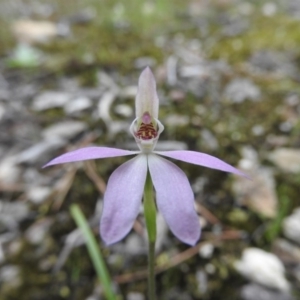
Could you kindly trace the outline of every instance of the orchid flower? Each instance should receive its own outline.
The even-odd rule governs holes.
[[[194,207],[194,194],[185,173],[173,163],[161,156],[190,163],[247,177],[247,176],[237,169],[217,158],[207,154],[193,151],[154,151],[158,139],[164,127],[158,119],[159,100],[156,90],[156,83],[151,70],[147,67],[140,75],[137,94],[135,103],[136,107],[136,117],[130,127],[130,131],[135,139],[140,151],[134,151],[105,147],[86,147],[62,155],[50,161],[45,167],[58,164],[104,158],[136,155],[135,157],[118,167],[110,176],[104,196],[104,203],[100,226],[100,233],[105,243],[109,245],[118,242],[127,235],[133,226],[135,220],[138,216],[147,175],[149,171],[156,194],[156,204],[174,235],[183,242],[190,245],[194,245],[200,237],[200,222]]]

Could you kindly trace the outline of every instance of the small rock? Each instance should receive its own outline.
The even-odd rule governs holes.
[[[249,147],[245,147],[242,154],[243,156],[239,163],[239,167],[243,170],[249,175],[252,180],[246,180],[236,177],[232,186],[233,192],[235,194],[236,200],[240,205],[245,205],[252,209],[258,213],[271,218],[275,217],[277,213],[278,201],[276,192],[275,187],[275,182],[273,172],[270,168],[259,166],[258,156],[255,150]]]
[[[72,96],[68,93],[55,91],[45,91],[37,96],[33,101],[32,109],[36,111],[42,111],[53,108],[66,106],[69,101],[70,101]]]
[[[214,250],[214,246],[215,245],[208,243],[204,245],[199,249],[199,255],[203,258],[208,259],[212,257]]]
[[[236,262],[235,267],[238,272],[250,280],[261,285],[283,291],[289,291],[289,284],[284,275],[285,271],[284,266],[280,260],[273,254],[258,248],[248,248],[243,251],[242,258],[240,261]]]
[[[274,253],[281,259],[284,263],[289,265],[294,264],[300,264],[300,248],[286,240],[280,238],[275,241],[272,248]]]
[[[60,138],[54,137],[52,139],[48,138],[47,140],[43,140],[40,142],[21,152],[17,157],[17,162],[20,163],[34,163],[42,161],[45,157],[48,154],[57,149],[61,147],[65,144],[65,141]]]
[[[0,282],[4,283],[8,283],[12,286],[10,287],[18,287],[21,282],[20,274],[20,270],[18,266],[10,265],[5,265],[7,266],[2,266],[0,270]]]
[[[18,182],[20,174],[21,174],[21,170],[17,165],[17,160],[16,156],[7,156],[9,157],[5,157],[0,163],[0,181],[3,183],[14,183]]]
[[[26,239],[32,244],[37,245],[41,243],[45,240],[45,237],[49,230],[49,229],[53,222],[53,219],[45,218],[33,224],[26,230],[25,235]]]
[[[276,4],[272,2],[269,2],[265,3],[262,7],[262,12],[265,16],[269,17],[275,15],[278,9],[278,8]]]
[[[189,78],[190,77],[195,77],[205,79],[211,76],[211,69],[209,65],[203,63],[203,64],[196,65],[190,66],[185,66],[180,69],[180,76]]]
[[[143,254],[145,253],[145,246],[144,242],[142,238],[136,234],[130,234],[126,240],[124,247],[124,251],[129,255],[133,256]]]
[[[189,120],[190,120],[189,116],[179,115],[173,114],[169,114],[165,119],[164,123],[172,128],[176,127],[180,127],[185,126],[189,124]]]
[[[196,278],[198,289],[198,290],[201,294],[205,294],[208,288],[208,280],[206,272],[202,270],[198,270],[196,273]]]
[[[282,170],[286,172],[295,173],[300,173],[300,151],[299,149],[287,148],[279,148],[275,150],[268,156],[268,157],[274,164]]]
[[[166,66],[167,76],[167,81],[170,86],[174,86],[176,84],[177,80],[177,72],[178,58],[172,55],[168,57]]]
[[[44,138],[48,140],[57,139],[70,139],[74,137],[78,134],[84,131],[87,127],[86,123],[78,121],[63,121],[61,122],[50,126],[43,130],[42,134]]]
[[[128,86],[124,88],[123,88],[121,92],[120,91],[120,96],[122,96],[124,98],[135,98],[138,90],[138,87],[136,86]]]
[[[206,129],[203,129],[201,132],[201,137],[203,141],[203,144],[210,150],[217,150],[219,148],[219,144],[217,139],[216,138],[212,133],[212,132]]]
[[[26,193],[27,196],[29,201],[35,204],[40,204],[45,201],[50,194],[51,194],[51,190],[49,187],[45,186],[30,186]]]
[[[90,8],[86,8],[81,11],[80,11],[69,17],[69,19],[70,23],[75,24],[81,24],[83,25],[88,23],[92,21],[97,15],[96,11],[94,9]]]
[[[274,290],[263,287],[257,284],[249,284],[242,287],[241,294],[242,299],[247,300],[296,300],[288,293]]]
[[[110,110],[113,103],[116,99],[116,95],[114,92],[108,91],[107,92],[103,94],[103,95],[100,99],[98,105],[98,112],[99,118],[101,118],[108,126],[111,122],[111,117]]]
[[[124,117],[128,118],[132,116],[133,114],[133,110],[131,106],[124,104],[119,104],[117,105],[116,105],[114,109],[116,113]]]
[[[32,44],[32,43],[47,42],[52,38],[58,35],[58,30],[56,24],[48,21],[21,20],[14,22],[12,30],[18,41],[20,42]]]
[[[273,146],[274,147],[281,147],[287,144],[288,144],[289,139],[288,136],[283,136],[285,135],[280,136],[272,134],[269,134],[266,139],[269,145]]]
[[[130,300],[145,300],[145,296],[143,294],[136,292],[131,292],[127,294],[127,298],[125,299]]]
[[[67,102],[64,107],[66,114],[70,115],[78,113],[91,107],[92,106],[92,102],[89,98],[85,97],[79,97]]]
[[[288,13],[297,19],[300,19],[300,4],[299,0],[291,0],[284,2],[281,3],[285,3],[286,9]]]
[[[284,219],[283,224],[283,231],[285,236],[290,239],[300,244],[300,207],[296,209],[295,209],[292,215],[291,215]]]
[[[258,125],[254,125],[251,130],[252,130],[253,135],[258,136],[260,136],[264,134],[265,133],[265,129],[262,125],[256,124]]]
[[[292,60],[287,53],[281,53],[281,52],[261,50],[254,53],[250,59],[250,68],[252,72],[257,73],[272,73],[280,77],[285,76],[290,76],[293,78],[298,78],[298,71]]]
[[[240,103],[248,99],[254,101],[260,100],[259,99],[261,94],[260,90],[251,80],[247,79],[242,79],[238,78],[240,79],[235,79],[233,80],[226,86],[224,94],[225,98],[235,103]]]
[[[139,69],[143,69],[147,67],[152,67],[156,65],[156,60],[154,58],[150,57],[139,57],[141,58],[137,58],[134,62],[134,64],[135,68]]]
[[[244,18],[232,18],[228,20],[227,20],[226,24],[223,25],[222,29],[222,33],[224,36],[233,37],[241,34],[245,32],[249,27],[249,22]]]
[[[180,103],[181,102],[183,102],[186,96],[186,94],[181,90],[176,90],[174,89],[170,91],[169,96],[169,97],[172,101]]]
[[[0,201],[0,219],[2,224],[11,229],[13,229],[17,227],[19,222],[23,220],[28,217],[29,211],[27,204],[17,201],[19,202],[10,202]]]

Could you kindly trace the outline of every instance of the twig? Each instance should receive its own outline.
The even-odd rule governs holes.
[[[104,195],[106,188],[106,184],[104,180],[97,174],[94,161],[87,161],[85,162],[84,163],[84,170],[87,176],[91,179],[98,189],[101,194]]]
[[[215,236],[211,240],[198,243],[197,245],[186,250],[180,253],[175,255],[171,258],[169,262],[161,266],[157,266],[155,269],[155,274],[158,274],[168,269],[176,266],[185,261],[189,259],[198,253],[200,248],[207,244],[218,244],[222,240],[231,240],[238,239],[242,237],[242,232],[232,230],[228,232],[227,231],[223,232],[220,236]],[[148,274],[146,269],[132,273],[125,274],[114,277],[114,281],[120,284],[125,283],[131,282],[133,281],[146,279]]]

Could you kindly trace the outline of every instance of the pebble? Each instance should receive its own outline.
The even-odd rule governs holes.
[[[27,240],[28,241],[32,244],[37,245],[42,243],[45,239],[50,227],[53,223],[54,220],[49,218],[45,218],[43,219],[38,221],[31,225],[25,232],[25,236]]]
[[[121,116],[128,118],[132,116],[133,116],[133,110],[131,106],[124,104],[119,104],[115,106],[114,111]]]
[[[88,98],[83,96],[71,100],[66,103],[64,107],[64,109],[67,115],[72,115],[83,111],[91,107],[92,105],[92,101]]]
[[[144,254],[146,250],[145,245],[145,244],[142,238],[136,234],[132,234],[127,237],[124,247],[124,251],[129,255],[133,256],[137,255]]]
[[[170,127],[170,128],[179,127],[187,126],[189,124],[190,118],[189,116],[186,116],[174,114],[170,114],[165,118],[164,123],[164,124]]]
[[[211,131],[207,130],[208,129],[203,129],[201,132],[202,143],[211,151],[216,150],[219,148],[219,145],[218,141]]]
[[[21,278],[20,277],[20,270],[18,266],[14,265],[5,265],[7,266],[2,266],[0,269],[0,282],[5,283],[9,283],[11,287],[17,287],[20,283]]]
[[[232,187],[232,190],[235,195],[236,201],[241,205],[245,205],[259,214],[271,218],[276,217],[278,205],[278,200],[275,187],[275,181],[273,171],[272,169],[266,167],[260,166],[257,152],[253,149],[249,147],[245,147],[242,151],[242,159],[240,160],[238,165],[240,169],[250,176],[251,180],[243,180],[245,178],[235,177]]]
[[[64,145],[65,145],[65,141],[63,139],[55,137],[52,138],[48,137],[48,139],[42,141],[36,144],[21,152],[17,155],[17,162],[20,163],[28,163],[30,164],[38,162],[43,162],[46,156],[47,155],[53,153],[53,149],[54,150],[58,149]]]
[[[300,244],[300,207],[298,207],[298,208],[294,210],[293,214],[287,217],[283,220],[283,232],[285,236],[291,240]]]
[[[284,291],[289,291],[289,284],[284,276],[285,270],[284,266],[280,260],[274,254],[270,253],[258,248],[248,248],[243,251],[241,260],[236,262],[235,265],[236,270],[251,281],[273,289]]]
[[[208,286],[208,277],[205,271],[202,270],[198,270],[195,275],[195,276],[197,283],[198,290],[201,294],[205,294],[207,292]]]
[[[0,219],[2,224],[11,229],[18,227],[18,224],[26,218],[29,214],[29,210],[27,204],[19,201],[13,202],[0,201]]]
[[[300,247],[282,238],[277,238],[273,244],[272,248],[274,253],[287,265],[299,264],[300,266]]]
[[[116,94],[114,92],[108,91],[103,94],[103,95],[100,99],[98,105],[98,116],[105,122],[107,126],[111,123],[111,117],[110,110],[112,105],[116,98]]]
[[[63,121],[55,124],[48,127],[42,131],[42,135],[46,140],[61,139],[70,139],[87,129],[87,127],[86,123],[79,121],[74,121],[68,120],[70,121]]]
[[[1,122],[6,113],[6,106],[1,103],[0,104],[0,122]]]
[[[224,36],[233,37],[239,35],[240,35],[246,31],[249,27],[249,22],[244,18],[230,18],[222,28],[222,33]]]
[[[28,200],[29,201],[34,204],[40,204],[44,202],[48,197],[51,193],[51,188],[50,188],[47,186],[31,186],[26,192],[26,193]]]
[[[58,35],[58,30],[56,24],[48,21],[25,20],[19,20],[14,22],[12,26],[12,30],[18,41],[31,44],[34,43],[47,42],[52,38]]]
[[[270,160],[278,167],[282,170],[286,172],[293,173],[300,173],[300,149],[290,148],[279,148],[270,153],[268,157],[269,161]]]
[[[130,98],[134,99],[136,96],[138,89],[138,87],[136,86],[129,86],[125,87],[121,90],[120,95],[121,96],[124,98]]]
[[[250,59],[250,68],[253,73],[270,73],[270,72],[274,74],[278,77],[284,77],[289,76],[293,78],[298,78],[298,71],[296,67],[289,56],[289,54],[281,52],[268,50],[262,50],[254,53]]]
[[[125,299],[130,300],[145,300],[145,296],[143,294],[136,292],[131,292],[127,294],[127,298]]]
[[[249,100],[256,101],[260,99],[261,93],[259,87],[254,84],[251,80],[247,79],[238,78],[233,80],[225,87],[224,96],[227,99],[232,102],[237,103],[241,103],[248,99]]]
[[[17,160],[16,156],[6,156],[0,163],[0,181],[3,183],[9,184],[10,183],[16,183],[20,180],[19,179],[21,173],[21,169],[17,165]]]
[[[134,67],[138,69],[143,69],[147,67],[154,67],[156,64],[156,60],[154,58],[150,57],[141,57],[137,58],[134,62]]]
[[[257,284],[252,283],[244,286],[241,291],[241,296],[243,300],[295,300],[295,298],[288,293],[266,288]]]
[[[61,107],[65,106],[71,100],[72,96],[71,94],[65,92],[55,91],[45,91],[33,99],[32,109],[36,111],[42,111],[47,110],[52,108]]]
[[[199,250],[199,253],[200,257],[207,259],[211,258],[213,254],[214,250],[214,245],[209,243],[206,243],[208,244],[204,244]]]

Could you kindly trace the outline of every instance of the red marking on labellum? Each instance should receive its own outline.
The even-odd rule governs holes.
[[[142,123],[139,129],[134,135],[140,139],[145,140],[150,140],[157,137],[158,133],[155,129],[152,122],[148,124]]]

